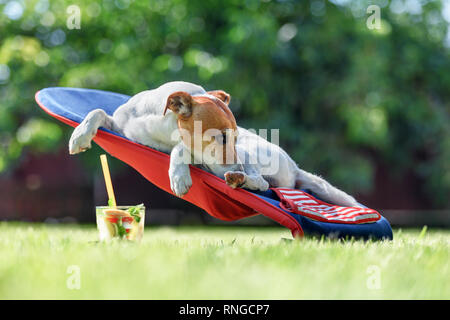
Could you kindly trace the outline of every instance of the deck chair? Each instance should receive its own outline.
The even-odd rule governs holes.
[[[213,217],[227,221],[233,221],[261,214],[266,217],[291,230],[293,237],[314,236],[320,237],[370,239],[380,240],[385,239],[392,239],[392,230],[388,221],[376,211],[368,208],[360,209],[340,207],[323,202],[307,190],[298,190],[282,188],[275,188],[261,193],[244,189],[233,189],[226,184],[224,180],[199,168],[191,166],[192,187],[183,199],[201,208]],[[36,102],[47,113],[58,120],[73,127],[77,126],[91,110],[101,108],[110,116],[121,105],[128,100],[130,96],[112,92],[89,89],[58,87],[52,87],[39,90],[35,96]],[[126,163],[135,169],[149,181],[161,189],[172,194],[168,173],[170,156],[146,146],[132,141],[121,135],[100,127],[93,141],[112,156]]]

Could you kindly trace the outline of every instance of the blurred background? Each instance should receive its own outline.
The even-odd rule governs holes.
[[[181,0],[103,0],[99,1],[63,0],[0,0],[0,220],[60,222],[94,222],[94,205],[106,205],[107,198],[99,160],[102,150],[97,146],[82,155],[68,156],[67,145],[72,129],[45,114],[34,101],[34,92],[51,85],[103,89],[131,95],[173,80],[184,80],[199,84],[208,90],[223,89],[232,95],[231,108],[242,128],[280,128],[280,144],[303,169],[319,174],[370,207],[381,210],[394,226],[450,226],[450,1],[404,0],[356,1],[224,0],[195,1]],[[146,203],[151,224],[221,223],[193,205],[159,190],[124,163],[109,157],[116,196],[120,204]],[[244,224],[271,224],[265,217],[255,217],[237,222]],[[378,6],[380,20],[374,20],[377,12],[367,10],[370,5]]]

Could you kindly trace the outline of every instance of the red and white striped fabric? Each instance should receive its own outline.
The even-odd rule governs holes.
[[[302,215],[314,220],[325,222],[352,224],[372,223],[379,220],[381,216],[378,212],[370,208],[352,207],[344,207],[326,203],[312,196],[304,191],[284,188],[272,188],[273,191],[276,192],[280,199],[280,206],[284,209],[293,213]]]

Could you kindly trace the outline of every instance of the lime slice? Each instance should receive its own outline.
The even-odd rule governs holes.
[[[110,237],[114,237],[117,233],[118,235],[118,228],[116,224],[111,222],[106,219],[104,219],[106,229]]]
[[[135,240],[137,235],[139,231],[139,223],[137,223],[134,219],[131,225],[131,229],[127,236],[127,239],[130,240]]]

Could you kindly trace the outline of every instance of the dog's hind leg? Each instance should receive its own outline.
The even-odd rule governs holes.
[[[296,179],[296,189],[306,189],[311,191],[315,195],[324,201],[332,204],[351,207],[361,207],[354,198],[343,191],[333,186],[328,182],[320,177],[312,174],[298,168]]]
[[[91,142],[97,132],[98,128],[103,127],[110,130],[113,129],[113,125],[114,121],[113,118],[107,115],[103,109],[97,109],[90,112],[85,118],[75,129],[71,136],[69,143],[69,154],[76,154],[85,151],[91,147]]]

